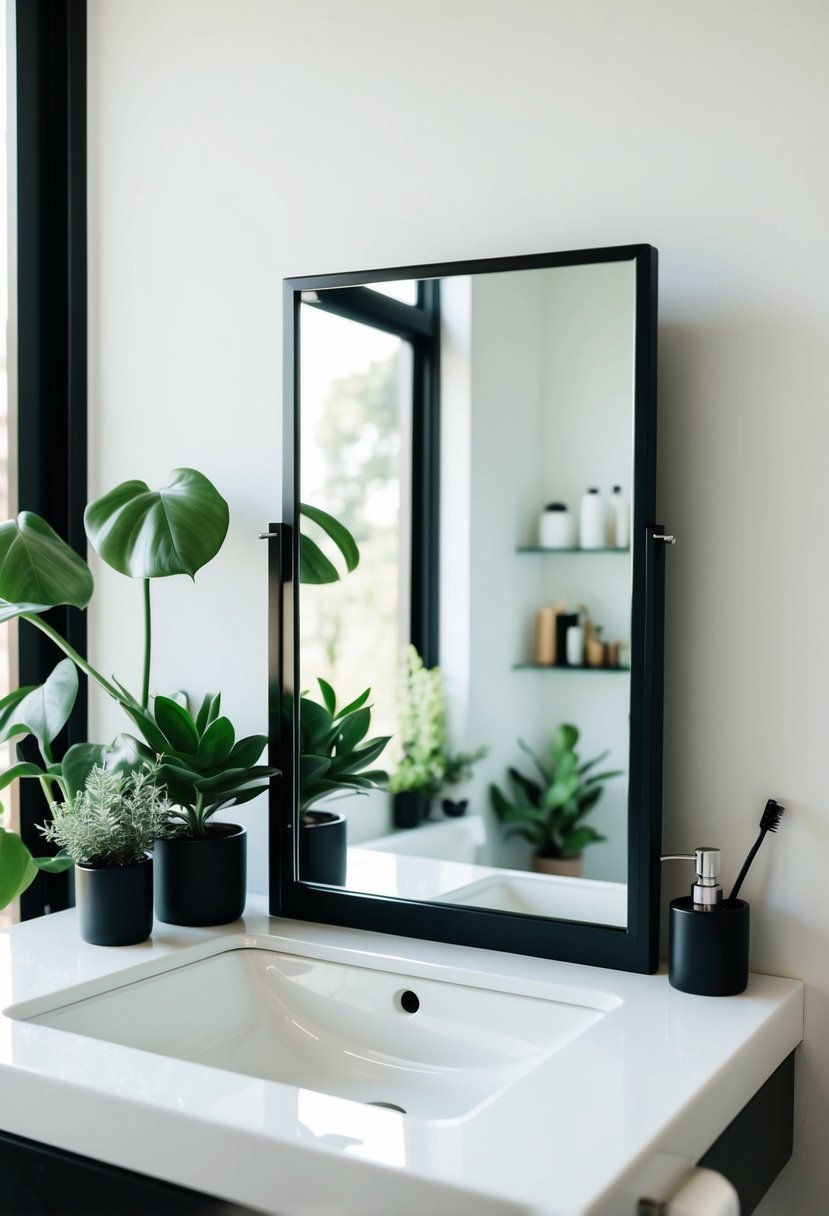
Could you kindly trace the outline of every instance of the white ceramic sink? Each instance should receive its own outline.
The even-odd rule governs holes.
[[[440,896],[441,902],[459,905],[481,907],[521,914],[625,927],[627,921],[627,885],[621,883],[543,875],[506,872],[486,877]]]
[[[600,1002],[604,1007],[522,995],[309,958],[265,948],[234,948],[26,1018],[31,1023],[235,1072],[437,1119],[461,1117],[501,1096],[513,1083],[593,1026],[616,1001]]]

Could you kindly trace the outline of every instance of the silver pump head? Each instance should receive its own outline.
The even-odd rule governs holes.
[[[691,889],[691,895],[695,908],[701,910],[712,910],[722,902],[723,890],[718,881],[721,861],[721,850],[709,847],[699,847],[691,854],[662,855],[661,860],[685,860],[695,862],[696,880]]]

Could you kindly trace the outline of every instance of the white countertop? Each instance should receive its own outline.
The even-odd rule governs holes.
[[[349,961],[478,986],[582,992],[611,1010],[566,1050],[520,1082],[525,1120],[507,1119],[498,1102],[471,1118],[436,1120],[410,1116],[21,1021],[0,1013],[0,1129],[282,1216],[385,1216],[432,1211],[441,1216],[632,1216],[640,1195],[661,1196],[699,1158],[802,1038],[803,987],[798,981],[753,975],[744,995],[722,999],[690,996],[671,989],[665,974],[645,976],[267,917],[265,900],[251,896],[243,922],[206,931],[157,925],[151,943],[116,949],[86,945],[79,937],[72,911],[0,931],[0,1008],[37,1001],[80,983],[99,991],[150,972],[165,960],[220,939],[279,938],[288,951]]]

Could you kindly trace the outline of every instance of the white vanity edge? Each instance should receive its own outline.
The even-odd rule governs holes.
[[[371,1110],[377,1150],[369,1130],[363,1144],[366,1158],[350,1155],[343,1143],[298,1143],[296,1097],[306,1091],[215,1070],[0,1017],[0,1130],[283,1216],[336,1210],[339,1216],[404,1216],[429,1210],[450,1216],[633,1216],[639,1196],[665,1197],[802,1038],[803,986],[798,981],[753,975],[743,996],[723,999],[694,997],[671,990],[665,974],[647,976],[267,917],[265,898],[250,897],[245,918],[234,925],[202,930],[157,925],[151,943],[116,950],[86,945],[78,937],[74,911],[59,914],[0,931],[0,1009],[40,999],[82,982],[106,988],[110,979],[131,967],[143,971],[185,949],[222,938],[279,937],[289,950],[350,955],[355,963],[434,974],[436,969],[449,980],[520,989],[561,985],[586,1003],[621,1002],[555,1067],[522,1080],[528,1119],[519,1130],[498,1121],[498,1104],[472,1119],[437,1122]],[[330,1097],[320,1104],[331,1133],[347,1138],[365,1107]],[[383,1164],[386,1141],[405,1154],[405,1164]]]

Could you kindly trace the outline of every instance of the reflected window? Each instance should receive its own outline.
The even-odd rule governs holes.
[[[351,532],[360,550],[359,567],[348,577],[334,584],[303,585],[300,666],[303,691],[319,699],[318,677],[324,678],[335,689],[340,707],[352,701],[371,684],[372,734],[396,733],[396,690],[401,649],[410,636],[411,567],[412,369],[411,343],[383,330],[303,304],[301,323],[302,409],[301,500],[330,513]]]

